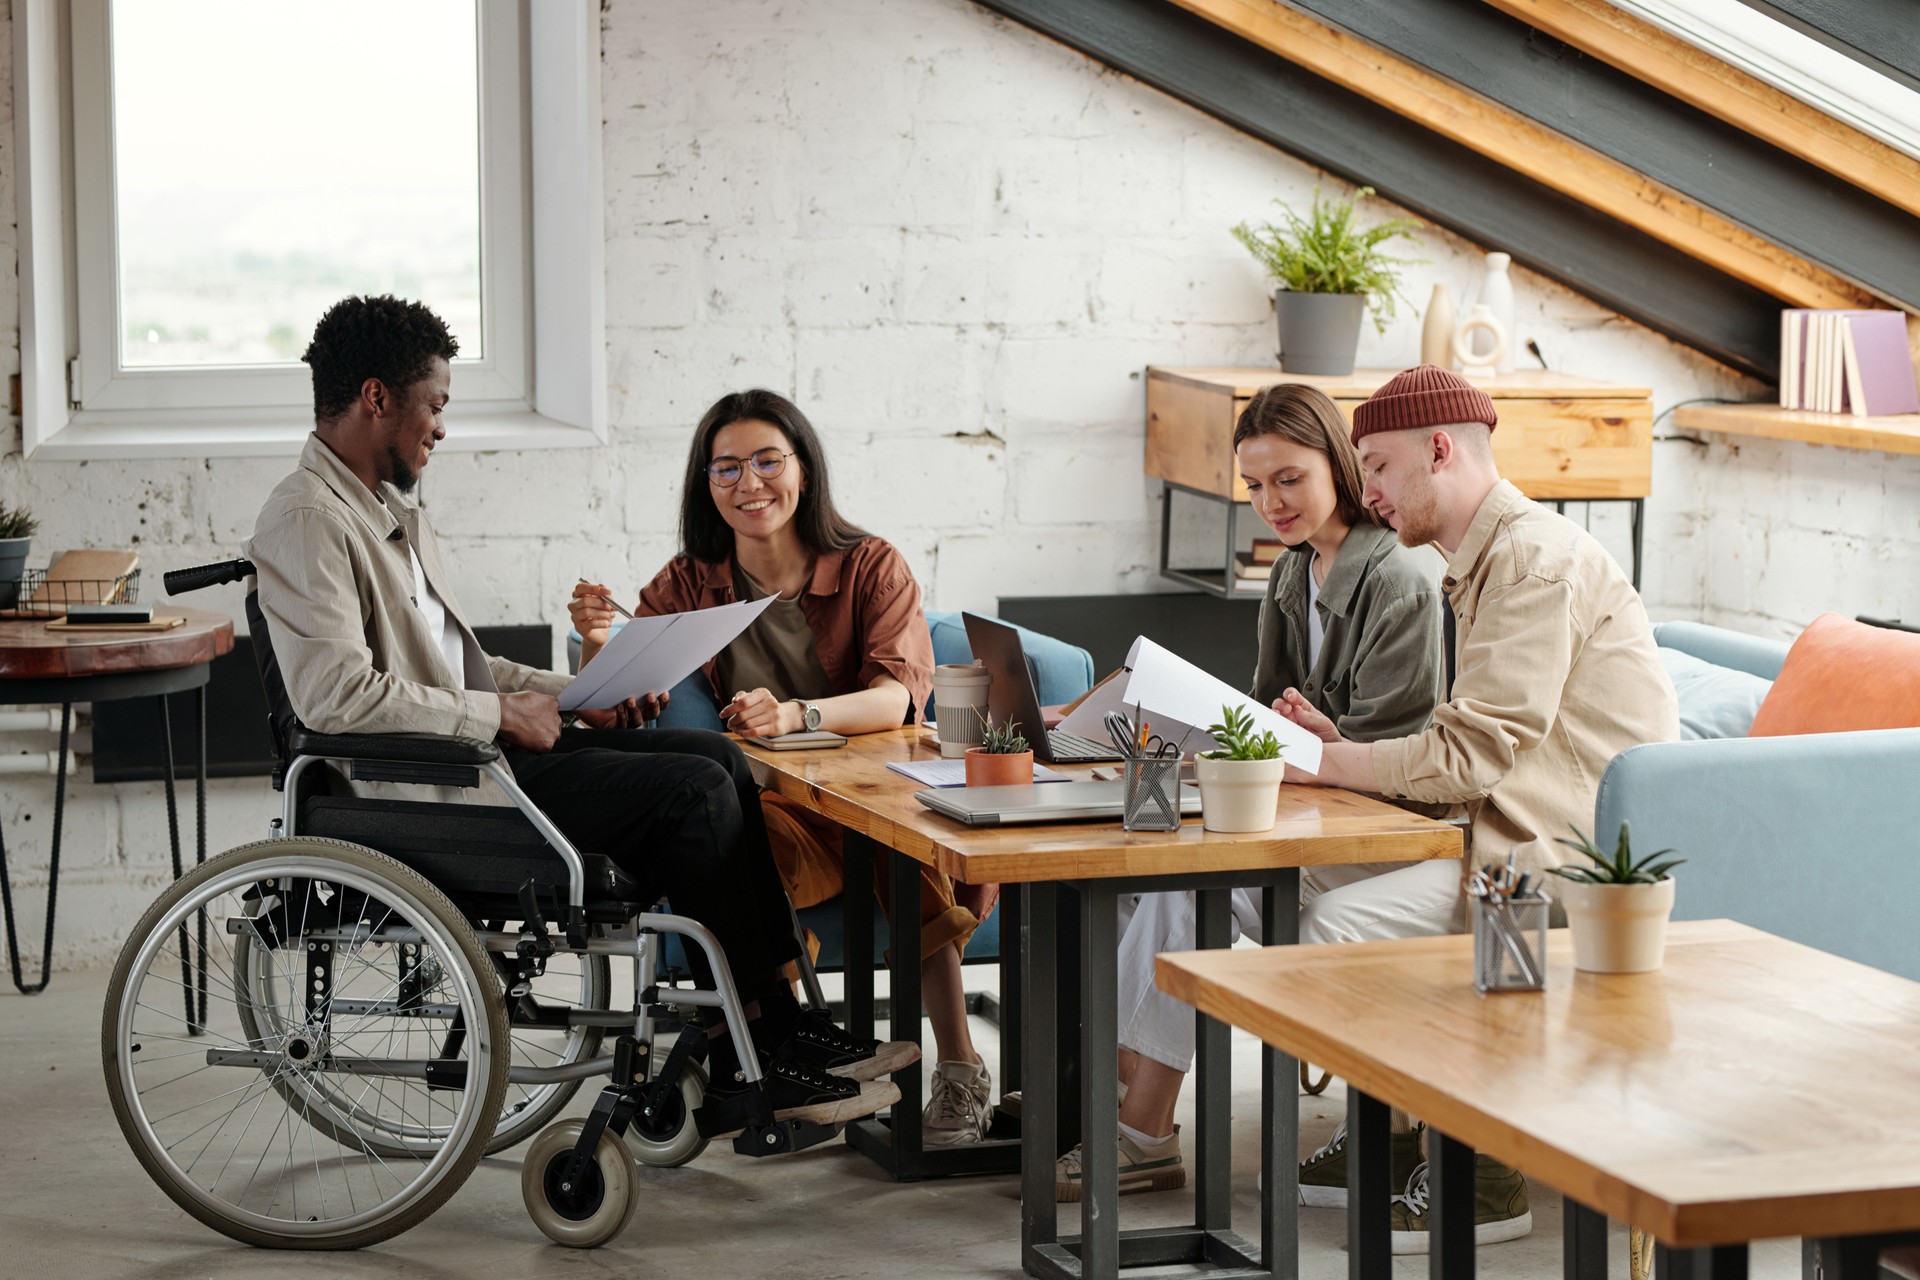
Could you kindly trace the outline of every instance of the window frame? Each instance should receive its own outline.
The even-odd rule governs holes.
[[[106,23],[109,0],[15,0],[14,83],[20,251],[23,452],[43,459],[295,455],[313,427],[310,384],[304,367],[224,370],[118,369]],[[480,0],[484,358],[456,362],[456,413],[445,445],[458,450],[593,447],[607,436],[600,159],[599,28],[592,6]]]

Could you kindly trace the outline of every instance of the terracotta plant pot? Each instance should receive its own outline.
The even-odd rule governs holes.
[[[1651,884],[1594,884],[1558,878],[1556,893],[1564,907],[1572,930],[1576,970],[1598,973],[1636,973],[1658,969],[1663,963],[1667,924],[1675,899],[1675,881],[1670,877]]]
[[[1196,776],[1200,787],[1204,830],[1243,833],[1269,830],[1276,824],[1278,793],[1284,774],[1284,763],[1281,759],[1261,760],[1214,760],[1204,754],[1196,757]]]
[[[964,752],[966,785],[970,787],[1031,784],[1033,780],[1033,768],[1034,756],[1031,750],[1014,754],[994,754],[976,746]]]

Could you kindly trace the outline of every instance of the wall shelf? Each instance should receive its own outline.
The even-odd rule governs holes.
[[[1695,405],[1678,408],[1673,416],[1676,428],[1793,441],[1848,449],[1920,455],[1920,415],[1868,417],[1787,409],[1771,404],[1755,403],[1727,405]]]

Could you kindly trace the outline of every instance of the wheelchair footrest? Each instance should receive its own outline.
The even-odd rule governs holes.
[[[820,1144],[838,1135],[843,1126],[818,1124],[794,1119],[760,1125],[750,1125],[734,1138],[732,1145],[735,1152],[744,1156],[759,1157],[797,1152]]]

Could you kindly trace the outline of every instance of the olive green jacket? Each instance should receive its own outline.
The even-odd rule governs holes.
[[[1436,567],[1426,553],[1402,547],[1393,531],[1365,523],[1352,529],[1336,554],[1317,602],[1324,634],[1319,660],[1308,669],[1308,580],[1313,556],[1305,551],[1282,553],[1271,574],[1258,621],[1258,656],[1251,696],[1267,706],[1292,686],[1334,721],[1344,737],[1361,743],[1417,734],[1426,728],[1435,706],[1446,697],[1442,613],[1444,601]]]

